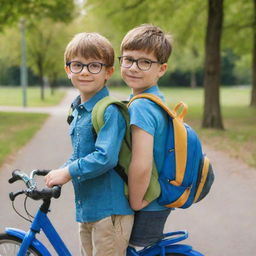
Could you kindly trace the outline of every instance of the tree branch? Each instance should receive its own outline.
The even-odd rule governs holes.
[[[223,27],[225,30],[228,29],[241,29],[248,28],[252,28],[256,26],[256,23],[254,22],[250,22],[248,23],[239,25],[234,23],[230,24],[227,25]]]
[[[108,15],[114,15],[120,12],[121,12],[134,9],[141,5],[142,4],[146,1],[148,0],[138,0],[136,3],[128,5],[125,5],[119,9],[115,10],[111,11],[113,12],[108,13]]]

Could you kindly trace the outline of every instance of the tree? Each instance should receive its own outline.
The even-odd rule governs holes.
[[[224,31],[225,31],[224,35],[223,46],[225,47],[232,48],[233,51],[240,56],[242,60],[246,65],[247,71],[249,66],[247,61],[244,59],[251,59],[251,71],[249,75],[252,77],[252,88],[251,93],[250,106],[256,107],[256,6],[255,8],[256,2],[255,0],[250,1],[230,0],[226,0],[225,11],[226,13],[225,18]],[[238,65],[242,64],[240,62]]]
[[[6,26],[14,23],[18,21],[20,17],[33,20],[37,20],[44,17],[51,17],[54,21],[59,21],[59,20],[68,22],[72,18],[74,7],[74,0],[43,0],[45,1],[37,0],[24,0],[20,1],[12,0],[1,0],[0,17],[0,32]]]
[[[36,27],[36,23],[40,22],[43,18],[47,17],[56,22],[57,21],[69,22],[72,20],[74,7],[75,7],[73,0],[68,0],[64,1],[60,0],[43,0],[45,1],[37,0],[32,1],[30,0],[17,1],[11,0],[3,0],[1,4],[0,15],[0,30],[2,30],[4,26],[12,24],[18,21],[22,18],[24,25],[24,21],[27,20],[30,27]],[[36,64],[38,73],[40,78],[41,92],[41,99],[44,100],[44,80],[43,82],[44,74],[44,63],[45,52],[43,52],[45,45],[42,45],[46,42],[42,40],[41,49],[30,48],[31,54],[36,60]],[[22,73],[21,81],[26,85],[27,80],[23,79],[27,74],[26,69],[25,52],[24,48],[23,52]],[[51,41],[51,37],[47,37],[46,43]],[[49,30],[51,27],[44,27],[43,30]],[[36,35],[42,38],[40,32]],[[25,39],[22,40],[23,44],[25,44]],[[25,33],[25,26],[22,32]]]
[[[250,106],[255,107],[256,107],[256,0],[253,0],[253,17],[254,19],[252,28],[253,32],[253,45],[252,62],[252,90],[251,95]]]
[[[66,25],[62,23],[53,22],[49,19],[44,19],[39,22],[35,23],[31,23],[29,28],[28,35],[29,61],[30,66],[33,70],[39,77],[41,92],[41,98],[43,101],[45,97],[44,93],[45,81],[47,79],[52,90],[60,74],[64,74],[64,69],[63,56],[66,43],[69,37],[68,34],[68,29]],[[47,29],[44,28],[47,27]]]
[[[205,54],[204,77],[204,86],[205,90],[204,97],[204,110],[202,126],[205,128],[210,128],[224,129],[222,121],[219,96],[220,78],[220,49],[222,29],[223,15],[223,0],[208,0],[208,19],[206,39],[205,46]]]

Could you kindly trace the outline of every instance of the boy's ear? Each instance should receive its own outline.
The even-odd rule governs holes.
[[[112,75],[114,72],[114,67],[112,66],[113,67],[108,67],[106,70],[106,80],[109,80]]]
[[[167,63],[161,64],[159,72],[158,76],[159,74],[159,78],[163,76],[166,72],[168,67],[168,64]]]
[[[70,75],[71,73],[69,67],[65,65],[64,67],[64,71],[65,70],[67,75],[69,79],[71,78]]]

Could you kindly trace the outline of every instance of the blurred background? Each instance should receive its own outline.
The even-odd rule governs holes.
[[[25,171],[37,168],[55,169],[64,162],[71,151],[66,120],[70,103],[77,94],[65,74],[63,56],[66,45],[77,32],[97,32],[108,38],[112,43],[116,52],[115,72],[108,84],[110,93],[122,99],[126,99],[130,91],[121,79],[117,57],[120,53],[119,47],[123,37],[129,29],[144,23],[150,23],[158,26],[173,36],[173,53],[169,60],[167,74],[159,80],[160,89],[165,95],[167,104],[172,108],[180,101],[187,102],[189,109],[185,121],[189,123],[198,133],[203,144],[204,151],[210,158],[213,163],[216,176],[216,181],[209,198],[194,208],[183,211],[175,211],[171,218],[166,231],[187,228],[191,234],[192,242],[188,242],[208,256],[225,255],[254,255],[256,238],[255,225],[256,131],[256,0],[92,0],[0,0],[0,196],[4,205],[1,210],[0,223],[1,231],[6,225],[24,228],[24,224],[12,211],[7,192],[14,188],[7,183],[11,170],[19,167]],[[77,226],[70,220],[74,220],[73,194],[71,186],[66,186],[62,198],[54,204],[53,219],[74,255],[78,255],[78,240],[75,234]]]

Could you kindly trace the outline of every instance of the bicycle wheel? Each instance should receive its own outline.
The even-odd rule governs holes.
[[[0,234],[0,255],[3,256],[16,256],[19,250],[22,240],[14,236],[13,236],[6,234]],[[42,254],[37,251],[33,246],[30,246],[27,252],[26,251],[26,256],[42,256]]]

